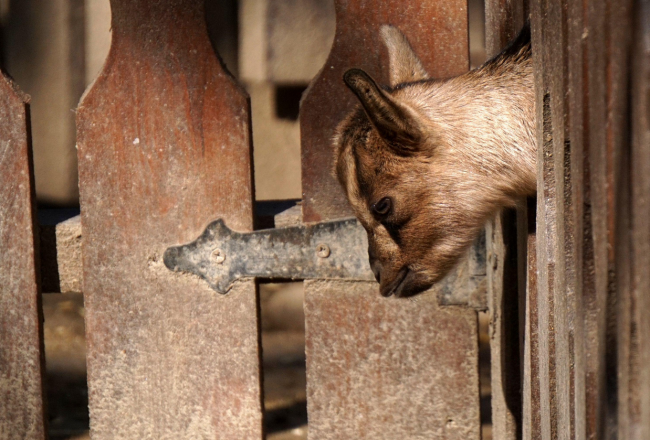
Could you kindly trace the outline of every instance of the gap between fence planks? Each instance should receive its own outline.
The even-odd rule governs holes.
[[[636,30],[633,56],[632,85],[632,143],[631,147],[632,195],[632,207],[633,220],[631,233],[633,270],[633,295],[635,307],[632,311],[638,333],[637,346],[632,345],[636,352],[630,366],[633,374],[629,383],[632,393],[631,404],[639,404],[629,408],[631,415],[638,418],[639,424],[630,423],[629,430],[635,440],[650,438],[650,360],[650,294],[650,237],[650,103],[648,99],[650,93],[650,2],[646,0],[637,1],[634,9]],[[631,336],[636,336],[632,327]],[[638,425],[638,432],[633,431]]]
[[[207,37],[203,0],[112,0],[112,45],[105,67],[80,104],[77,114],[83,240],[84,292],[86,312],[90,422],[92,439],[262,439],[262,395],[260,382],[259,313],[255,282],[240,282],[224,297],[193,276],[169,272],[162,263],[162,254],[168,246],[186,243],[196,238],[210,220],[221,217],[235,230],[252,229],[252,191],[249,100],[220,64]]]
[[[524,319],[520,311],[520,298],[525,295],[518,290],[525,291],[525,281],[526,273],[525,266],[519,267],[518,260],[526,261],[526,246],[519,246],[519,236],[528,237],[527,222],[521,223],[519,232],[517,217],[526,216],[524,201],[519,212],[511,209],[502,211],[487,226],[487,252],[489,256],[488,271],[488,298],[490,321],[492,434],[495,439],[512,440],[521,438],[522,426],[522,381],[521,354],[520,319]],[[508,45],[517,35],[524,25],[526,13],[525,8],[525,1],[488,0],[485,5],[486,19],[486,51],[488,59],[496,55]]]
[[[8,440],[31,440],[44,439],[46,435],[45,422],[43,381],[44,361],[40,296],[37,279],[38,275],[37,258],[35,250],[34,191],[33,170],[29,132],[29,99],[0,71],[0,438]]]

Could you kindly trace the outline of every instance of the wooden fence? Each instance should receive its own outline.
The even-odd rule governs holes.
[[[202,0],[112,0],[112,47],[104,69],[76,109],[82,234],[83,274],[88,352],[89,401],[92,439],[259,439],[263,438],[259,308],[255,281],[239,281],[228,295],[218,295],[200,279],[166,270],[161,259],[166,247],[195,240],[209,221],[222,217],[231,228],[244,232],[254,227],[250,112],[247,96],[222,67],[207,37]],[[488,0],[486,4],[487,53],[496,54],[531,17],[537,95],[538,197],[502,214],[488,225],[487,305],[491,314],[492,422],[494,439],[650,439],[650,277],[650,0]],[[435,294],[426,293],[414,301],[380,298],[375,282],[315,280],[305,283],[305,303],[309,430],[310,439],[480,439],[477,310],[471,306],[440,306]],[[330,171],[332,129],[355,102],[340,80],[346,68],[361,67],[385,83],[387,59],[377,37],[380,24],[391,23],[403,30],[433,77],[456,75],[468,69],[467,1],[336,0],[337,30],[330,57],[303,98],[301,107],[303,222],[319,222],[351,215]],[[28,100],[7,77],[0,77],[0,439],[40,439],[46,436],[40,296],[39,266],[53,266],[39,257],[33,190]],[[70,281],[62,262],[58,268],[59,283]],[[63,254],[69,245],[62,236],[56,252]],[[53,249],[43,248],[39,254],[51,257]]]

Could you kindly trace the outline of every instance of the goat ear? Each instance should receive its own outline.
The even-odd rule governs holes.
[[[388,51],[389,58],[390,80],[391,87],[403,83],[416,81],[429,78],[428,74],[424,68],[421,61],[415,53],[406,38],[399,29],[390,25],[383,25],[381,28],[381,34]]]
[[[360,69],[350,69],[344,75],[344,82],[353,91],[360,101],[372,123],[378,131],[380,135],[397,154],[406,155],[414,153],[423,138],[423,133],[420,129],[414,112],[408,107],[400,103],[379,87],[376,83],[367,73]]]

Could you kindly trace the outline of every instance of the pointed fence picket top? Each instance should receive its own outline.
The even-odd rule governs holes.
[[[262,439],[259,333],[256,288],[253,281],[240,282],[224,297],[195,277],[168,271],[161,260],[165,248],[194,240],[210,220],[220,217],[233,229],[245,231],[252,229],[252,195],[249,105],[247,97],[221,65],[208,39],[202,0],[112,0],[112,47],[103,71],[82,100],[78,110],[78,146],[83,237],[84,286],[88,351],[89,400],[92,439]]]
[[[40,293],[38,288],[34,228],[34,188],[29,131],[29,98],[18,90],[12,82],[0,72],[0,438],[10,440],[45,439],[45,429],[43,379],[42,323],[40,307]]]
[[[326,439],[357,438],[388,439],[442,438],[451,439],[476,439],[480,438],[477,332],[476,311],[461,307],[439,307],[434,293],[429,293],[410,300],[379,297],[377,283],[315,280],[305,283],[306,339],[309,429],[309,438]],[[400,2],[391,0],[380,2],[348,1],[336,0],[337,29],[334,44],[327,62],[306,93],[301,108],[304,221],[320,221],[352,215],[342,192],[332,175],[334,128],[353,107],[355,100],[342,81],[343,72],[352,67],[363,68],[381,83],[387,83],[388,62],[379,35],[381,24],[396,25],[405,33],[433,77],[446,77],[465,72],[468,67],[467,5],[465,0]]]
[[[318,221],[353,216],[344,195],[332,173],[332,163],[333,151],[331,143],[335,127],[353,107],[356,102],[353,94],[348,91],[342,80],[343,73],[348,69],[355,67],[364,69],[380,83],[388,84],[388,61],[379,31],[381,24],[392,24],[404,32],[432,78],[443,78],[453,76],[467,71],[469,65],[467,7],[466,0],[437,1],[431,0],[404,1],[393,0],[369,2],[356,0],[347,1],[335,0],[337,27],[333,46],[327,61],[318,75],[312,82],[301,103],[300,118],[302,157],[303,213],[306,221]]]

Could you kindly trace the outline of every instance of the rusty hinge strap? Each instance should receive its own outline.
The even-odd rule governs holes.
[[[365,231],[355,219],[350,219],[244,233],[232,231],[220,219],[210,223],[201,236],[191,243],[167,249],[164,255],[164,263],[170,270],[194,273],[207,281],[214,290],[225,294],[236,279],[247,277],[257,277],[273,279],[345,279],[374,280],[367,258],[367,239]]]

